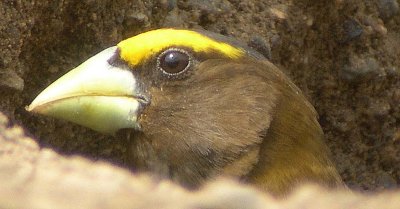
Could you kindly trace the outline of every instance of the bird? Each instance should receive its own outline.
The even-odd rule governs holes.
[[[332,160],[332,155],[324,140],[323,132],[319,123],[317,112],[298,87],[277,67],[261,54],[234,38],[204,30],[171,28],[161,28],[138,34],[100,52],[59,78],[39,94],[26,109],[30,112],[69,121],[105,134],[115,135],[122,130],[129,132],[129,166],[138,172],[149,172],[161,178],[170,180],[190,189],[198,188],[207,182],[222,176],[236,179],[279,197],[284,197],[300,184],[313,183],[330,188],[342,188],[344,184]]]

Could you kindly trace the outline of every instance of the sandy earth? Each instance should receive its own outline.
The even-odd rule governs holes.
[[[379,191],[384,188],[396,188],[400,182],[400,23],[399,1],[394,0],[378,0],[370,1],[354,0],[342,1],[298,0],[294,1],[276,0],[265,1],[253,0],[244,1],[234,0],[188,0],[184,1],[168,0],[151,1],[105,0],[50,0],[32,1],[6,0],[0,2],[0,111],[8,117],[11,123],[21,125],[28,135],[36,139],[41,147],[46,147],[64,155],[78,154],[94,160],[100,159],[123,165],[126,151],[124,144],[112,137],[98,134],[90,130],[65,122],[27,113],[24,108],[42,90],[54,80],[89,57],[127,37],[155,28],[168,27],[202,28],[238,38],[257,49],[289,75],[304,92],[317,109],[326,137],[341,175],[351,189]]]

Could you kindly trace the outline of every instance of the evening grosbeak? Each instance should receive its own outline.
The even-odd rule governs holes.
[[[113,134],[122,129],[130,131],[132,136],[129,143],[131,166],[138,171],[150,172],[160,177],[170,179],[188,188],[196,188],[206,181],[221,176],[233,177],[255,185],[259,188],[276,195],[285,195],[295,186],[301,183],[311,182],[330,187],[339,187],[343,185],[342,181],[330,158],[330,153],[323,139],[323,133],[317,119],[317,113],[296,85],[275,66],[260,54],[234,39],[206,31],[178,29],[159,29],[140,34],[122,41],[115,46],[108,48],[89,59],[57,80],[37,96],[26,110],[70,121],[103,133]]]

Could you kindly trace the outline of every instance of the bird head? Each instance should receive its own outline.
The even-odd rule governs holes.
[[[241,178],[267,185],[263,186],[272,191],[286,191],[289,185],[301,179],[317,179],[321,176],[331,179],[337,178],[337,172],[332,177],[316,169],[311,166],[323,164],[335,170],[327,156],[327,149],[322,140],[322,131],[316,119],[315,111],[298,89],[283,73],[261,55],[243,44],[227,37],[204,31],[196,31],[180,29],[160,29],[143,33],[123,41],[97,54],[63,76],[41,92],[27,108],[29,111],[70,121],[103,133],[113,134],[122,129],[132,130],[133,136],[131,146],[133,167],[150,171],[177,181],[189,187],[197,186],[208,179],[222,174]]]

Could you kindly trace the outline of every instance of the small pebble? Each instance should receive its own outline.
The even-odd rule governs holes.
[[[260,53],[265,57],[270,60],[271,58],[271,49],[266,40],[261,37],[257,35],[255,35],[251,37],[248,43],[248,47],[249,46],[254,49]]]
[[[160,0],[161,7],[166,10],[168,11],[172,11],[173,10],[177,7],[177,0]]]
[[[124,23],[125,23],[125,25],[129,27],[130,26],[137,25],[144,26],[148,24],[148,20],[149,20],[148,16],[142,13],[136,13],[132,12],[132,13],[126,15]]]
[[[379,18],[375,18],[370,16],[366,16],[360,19],[360,20],[365,26],[365,30],[364,30],[366,34],[373,34],[373,32],[377,33],[384,36],[388,33],[387,29],[384,25],[384,22]]]
[[[398,0],[379,0],[378,3],[378,7],[380,15],[381,18],[386,21],[389,20],[399,13],[399,5],[397,1]]]
[[[60,68],[56,65],[51,65],[50,67],[49,65],[48,71],[51,73],[55,73],[59,72]]]
[[[275,8],[271,8],[270,11],[272,15],[273,16],[278,19],[280,20],[284,20],[287,19],[287,14],[284,12]]]
[[[341,78],[348,81],[354,81],[354,82],[366,80],[376,76],[382,76],[384,73],[383,69],[381,69],[379,63],[375,58],[369,57],[367,58],[351,57],[349,61],[349,64],[345,65],[341,70]]]
[[[181,17],[179,15],[177,11],[178,10],[172,10],[174,11],[170,11],[166,17],[164,19],[163,27],[184,27],[184,23],[185,24]]]
[[[188,0],[187,3],[188,6],[193,9],[200,10],[203,12],[203,15],[214,15],[228,13],[226,12],[232,11],[232,6],[230,2],[226,0]]]
[[[369,109],[370,110],[369,112],[374,116],[378,118],[382,118],[387,115],[388,115],[391,109],[391,107],[389,103],[386,100],[378,101],[375,100],[371,102]]]
[[[347,43],[361,36],[363,32],[363,29],[359,22],[353,19],[347,19],[343,24],[342,37],[340,41],[343,43]]]
[[[384,36],[387,35],[388,30],[387,29],[383,24],[377,24],[375,29],[378,34],[379,32],[379,34]]]
[[[277,34],[276,34],[272,36],[271,39],[271,47],[274,48],[280,46],[282,43],[282,38]]]
[[[18,91],[22,91],[24,88],[24,81],[15,71],[6,69],[2,71],[4,72],[0,72],[0,87],[5,87],[12,90]]]
[[[395,179],[390,175],[388,173],[384,173],[378,177],[377,181],[379,185],[385,189],[393,189],[397,188],[397,183]]]
[[[96,13],[92,13],[91,18],[93,21],[96,21],[98,18]]]
[[[400,72],[396,66],[391,66],[385,69],[387,75],[391,77],[398,76],[400,75]]]
[[[314,22],[314,20],[311,16],[310,18],[307,18],[306,21],[306,25],[309,27],[313,26]]]

